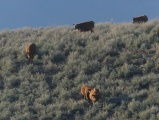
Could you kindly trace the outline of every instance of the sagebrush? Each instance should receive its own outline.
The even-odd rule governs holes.
[[[0,31],[0,120],[20,120],[24,119],[43,120],[84,120],[91,119],[95,120],[118,119],[159,119],[159,74],[159,21],[154,20],[149,22],[141,24],[123,23],[99,23],[95,24],[94,32],[80,32],[74,29],[70,26],[40,28],[36,29],[32,28],[25,28],[14,30],[6,30]],[[80,93],[80,86],[84,84],[100,89],[101,96],[100,100],[93,105],[89,104],[86,100],[82,99],[82,95]],[[37,52],[32,62],[28,62],[26,58],[25,48],[28,43],[35,43],[37,47]]]

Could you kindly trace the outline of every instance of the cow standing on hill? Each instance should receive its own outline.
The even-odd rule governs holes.
[[[30,61],[33,60],[34,56],[36,52],[36,45],[34,43],[30,43],[32,44],[29,44],[26,48],[27,59]]]
[[[95,88],[91,89],[91,90],[89,94],[89,98],[92,102],[93,104],[97,101],[99,100],[100,96],[99,90]]]
[[[133,23],[143,23],[148,21],[148,17],[145,15],[144,16],[134,17],[133,19]]]
[[[82,85],[81,88],[81,93],[84,99],[89,100],[89,93],[91,90],[91,88],[90,87],[86,85]]]
[[[75,29],[77,29],[81,31],[89,31],[93,32],[94,24],[94,22],[92,21],[86,21],[88,22],[84,22],[77,24],[75,24]]]
[[[82,85],[81,88],[81,94],[82,94],[84,99],[88,100],[90,102],[91,100],[93,104],[97,101],[98,101],[100,97],[100,93],[98,89],[94,88],[90,88],[90,87],[86,85]]]

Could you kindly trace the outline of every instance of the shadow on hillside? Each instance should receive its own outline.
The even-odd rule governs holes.
[[[57,85],[52,83],[52,77],[47,76],[45,79],[45,80],[48,85],[50,89],[54,89]]]
[[[107,102],[110,103],[114,103],[116,107],[117,106],[120,106],[122,102],[122,101],[127,102],[131,100],[131,96],[130,98],[127,94],[122,94],[120,95],[119,95],[115,97],[110,97]]]

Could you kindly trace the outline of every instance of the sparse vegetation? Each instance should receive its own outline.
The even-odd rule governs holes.
[[[54,27],[34,29],[32,28],[26,28],[14,30],[8,30],[0,31],[0,120],[26,120],[30,119],[37,120],[83,120],[91,119],[95,120],[118,119],[150,119],[152,120],[159,119],[159,65],[159,21],[155,20],[142,24],[122,23],[118,24],[110,23],[99,23],[95,25],[94,32],[79,32],[69,27]],[[86,100],[82,99],[82,95],[80,93],[80,85],[85,84],[99,89],[101,94],[101,99],[93,105],[90,105]],[[36,44],[37,48],[37,53],[32,62],[30,62],[26,59],[25,48],[27,44],[32,42]]]

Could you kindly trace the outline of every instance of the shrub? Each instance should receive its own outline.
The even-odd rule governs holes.
[[[21,80],[17,77],[15,75],[11,75],[9,78],[5,78],[5,83],[8,88],[15,88],[19,87]]]

